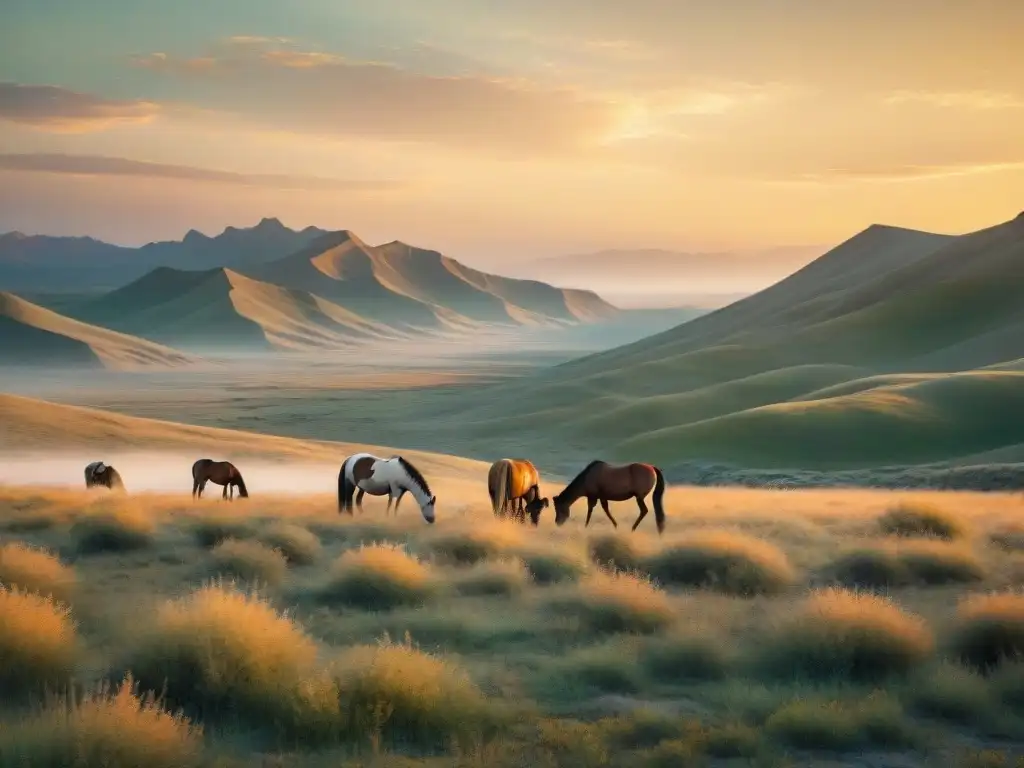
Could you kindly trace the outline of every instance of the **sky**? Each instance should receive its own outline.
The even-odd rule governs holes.
[[[210,234],[272,216],[292,227],[350,228],[371,243],[399,239],[462,257],[517,260],[607,248],[717,249],[836,243],[877,222],[950,233],[971,231],[1014,217],[1024,206],[1024,3],[1019,0],[632,0],[174,0],[10,0],[0,30],[0,231],[88,235],[127,245],[180,237],[191,227]]]

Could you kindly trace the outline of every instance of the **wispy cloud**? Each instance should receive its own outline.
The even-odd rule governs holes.
[[[884,102],[888,104],[899,104],[916,103],[943,108],[973,110],[1024,109],[1024,98],[1006,92],[980,91],[947,92],[903,90],[894,92],[885,97]]]
[[[52,132],[77,133],[102,130],[121,124],[143,123],[151,121],[160,111],[159,105],[151,101],[110,99],[57,86],[21,84],[12,82],[0,82],[0,119]]]
[[[817,172],[803,173],[789,179],[778,180],[784,183],[797,183],[828,184],[853,182],[890,184],[926,181],[951,177],[973,176],[973,175],[1024,171],[1024,161],[1018,162],[970,163],[938,165],[897,165],[886,167],[836,167]]]
[[[396,190],[405,186],[405,182],[390,180],[359,180],[273,174],[242,173],[190,166],[156,163],[109,156],[35,153],[20,154],[0,154],[0,170],[88,176],[113,176],[173,179],[289,190],[369,192]]]

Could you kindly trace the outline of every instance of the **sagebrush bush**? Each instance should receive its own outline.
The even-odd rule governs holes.
[[[13,699],[64,685],[72,677],[78,653],[77,630],[67,607],[46,596],[0,585],[0,691],[5,699]]]
[[[371,610],[386,610],[399,606],[420,604],[431,598],[438,590],[437,577],[430,567],[407,553],[401,546],[375,543],[346,551],[337,560],[332,568],[329,579],[320,592],[321,600],[341,603]]]
[[[935,507],[920,503],[902,503],[890,509],[877,520],[880,528],[884,534],[909,537],[932,537],[949,540],[966,537],[969,533],[969,528],[963,520],[950,513]]]
[[[524,535],[519,524],[506,521],[489,520],[478,524],[469,530],[457,531],[431,536],[426,543],[438,559],[458,564],[471,565],[481,560],[517,550],[524,545]]]
[[[954,655],[967,664],[984,672],[1008,661],[1024,661],[1024,592],[1004,592],[969,596],[959,603],[949,642]]]
[[[907,700],[910,707],[918,714],[962,724],[972,724],[992,714],[995,702],[993,693],[987,681],[972,671],[957,664],[944,663],[936,667],[923,669],[918,677],[908,687]]]
[[[550,612],[560,615],[577,617],[587,630],[597,632],[654,632],[672,623],[675,617],[675,610],[670,597],[642,574],[607,571],[598,569],[590,573],[571,588],[560,591],[547,599],[547,607]]]
[[[574,555],[574,553],[556,549],[527,548],[515,551],[517,555],[523,559],[530,574],[535,582],[542,585],[553,584],[577,579],[587,571],[587,565],[583,557]]]
[[[301,525],[289,523],[279,523],[272,526],[259,537],[262,543],[281,552],[290,564],[297,565],[309,565],[315,562],[321,553],[322,547],[320,540],[317,535]]]
[[[210,554],[212,571],[217,575],[273,586],[279,586],[287,576],[287,562],[283,554],[279,551],[252,540],[241,540],[228,538],[214,547]]]
[[[724,531],[704,531],[691,534],[686,538],[668,546],[644,559],[644,568],[661,583],[710,588],[730,594],[745,596],[776,593],[795,582],[795,572],[784,553],[767,542],[741,534]]]
[[[669,683],[681,683],[695,681],[725,679],[733,662],[731,646],[727,639],[710,633],[690,633],[681,629],[651,638],[645,645],[640,659],[653,680]]]
[[[897,557],[915,582],[926,585],[940,585],[981,581],[985,576],[985,570],[977,556],[970,548],[960,544],[947,543],[943,541],[913,541],[901,543],[896,549]]]
[[[447,749],[453,740],[467,744],[484,736],[495,724],[496,712],[466,672],[453,662],[421,651],[407,637],[405,643],[394,643],[387,639],[378,644],[351,647],[342,653],[330,667],[330,674],[336,682],[340,703],[342,733],[352,739],[364,740],[375,731],[388,742],[411,743],[427,749]]]
[[[642,556],[637,544],[622,535],[612,533],[592,536],[587,542],[587,549],[590,559],[600,566],[617,570],[632,571],[639,568]]]
[[[545,699],[569,702],[576,702],[600,694],[634,694],[640,691],[644,680],[641,666],[637,662],[636,653],[617,643],[613,644],[586,647],[555,658],[542,666],[534,684],[535,691]]]
[[[824,568],[824,576],[828,580],[849,588],[880,589],[894,588],[910,584],[911,578],[907,565],[898,558],[894,549],[878,547],[856,547],[840,554]]]
[[[495,596],[508,596],[518,594],[524,591],[531,581],[530,575],[522,561],[515,558],[483,561],[457,574],[454,580],[455,589],[460,594],[470,596],[490,595]]]
[[[248,539],[254,535],[253,527],[250,521],[227,517],[211,516],[202,518],[191,524],[192,532],[198,544],[205,548],[213,548],[228,539]]]
[[[62,768],[101,766],[105,768],[188,768],[201,765],[203,745],[202,729],[182,716],[166,712],[150,694],[139,696],[129,675],[112,694],[105,683],[79,701],[66,697],[54,700],[37,713],[0,725],[0,767]]]
[[[18,542],[11,542],[0,547],[0,584],[64,601],[68,600],[73,593],[76,583],[75,571],[70,567],[65,565],[54,555],[42,549],[38,549]]]
[[[899,704],[884,694],[875,694],[861,701],[846,702],[810,699],[792,701],[777,710],[765,721],[765,731],[772,738],[792,748],[843,752],[855,751],[876,747],[906,747],[914,741],[915,734]]]
[[[123,670],[131,670],[146,690],[162,690],[166,682],[167,702],[203,719],[236,713],[259,724],[293,718],[301,685],[314,674],[318,646],[303,629],[254,592],[244,592],[231,585],[208,583],[187,596],[161,605],[124,660]]]
[[[771,676],[787,675],[815,679],[839,678],[854,681],[877,681],[892,675],[907,673],[926,660],[934,650],[934,638],[923,620],[902,610],[888,599],[874,595],[831,588],[814,592],[793,615],[779,625],[772,636],[766,639],[761,649],[761,662],[765,673]]]
[[[111,509],[101,509],[87,513],[75,520],[70,532],[76,550],[81,554],[115,553],[142,549],[150,546],[155,539],[156,523],[142,512],[133,508],[118,507]]]

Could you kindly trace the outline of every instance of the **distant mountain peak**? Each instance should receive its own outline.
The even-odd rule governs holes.
[[[277,217],[263,217],[254,229],[263,231],[270,230],[284,230],[288,229]]]
[[[190,229],[185,235],[182,241],[184,243],[196,243],[210,240],[211,238],[195,229]]]

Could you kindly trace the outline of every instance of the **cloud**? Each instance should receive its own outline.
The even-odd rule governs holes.
[[[890,105],[916,103],[943,108],[974,110],[1024,109],[1024,99],[1007,92],[979,91],[951,92],[919,91],[902,90],[890,93],[883,101]]]
[[[288,190],[369,192],[395,190],[405,185],[401,182],[388,180],[353,180],[291,175],[239,173],[205,168],[147,162],[109,156],[30,153],[32,154],[0,154],[0,171],[16,171],[84,176],[120,176],[186,180]]]
[[[191,100],[204,107],[245,116],[256,123],[294,131],[415,142],[427,142],[510,153],[566,153],[596,145],[613,129],[619,117],[620,106],[567,87],[545,87],[520,79],[475,75],[441,76],[421,74],[384,62],[354,60],[335,53],[303,50],[266,43],[230,46],[224,51],[192,58],[179,58],[163,52],[132,57],[133,65],[178,81],[183,99]]]
[[[109,99],[56,86],[44,85],[29,85],[10,82],[0,82],[0,119],[53,132],[74,133],[103,130],[118,124],[135,124],[150,122],[159,113],[159,106],[151,101]]]
[[[957,177],[1006,172],[1024,171],[1024,161],[1016,162],[970,163],[939,165],[901,165],[857,168],[853,167],[841,167],[829,168],[819,172],[803,173],[788,179],[774,180],[783,183],[810,184],[828,184],[852,182],[869,183],[901,183],[933,180],[943,178]]]

